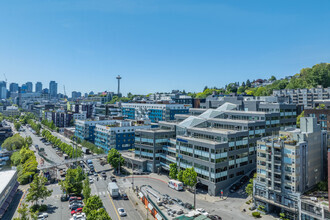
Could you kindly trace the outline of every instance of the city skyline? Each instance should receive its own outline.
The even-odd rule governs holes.
[[[327,62],[330,57],[328,52],[330,48],[329,38],[330,30],[323,28],[329,25],[330,17],[326,10],[330,3],[325,1],[311,3],[291,1],[262,2],[254,1],[221,2],[207,1],[199,2],[183,1],[179,3],[174,1],[164,2],[157,1],[147,2],[127,2],[101,1],[96,4],[86,1],[79,4],[67,4],[61,1],[51,2],[36,1],[29,3],[15,4],[11,2],[0,3],[0,25],[3,31],[0,43],[0,48],[7,53],[0,53],[1,71],[6,74],[8,82],[16,82],[20,84],[30,81],[35,82],[39,81],[46,85],[52,80],[58,81],[58,92],[63,94],[63,85],[65,85],[67,94],[76,91],[86,92],[93,91],[116,91],[117,87],[116,75],[122,75],[121,87],[122,93],[145,94],[151,92],[163,92],[177,89],[195,92],[201,91],[205,85],[221,87],[233,81],[244,81],[248,79],[269,78],[272,74],[279,78],[297,73],[301,68],[310,67],[321,62]],[[1,73],[0,80],[4,80]]]

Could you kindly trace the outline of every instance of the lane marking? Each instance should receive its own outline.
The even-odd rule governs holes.
[[[113,200],[110,195],[108,191],[107,193],[113,206],[119,220],[121,220],[121,219],[117,210],[114,204]]]

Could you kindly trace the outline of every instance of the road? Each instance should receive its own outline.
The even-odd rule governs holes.
[[[105,209],[113,220],[129,219],[138,220],[143,219],[133,205],[129,200],[117,199],[112,199],[108,193],[107,186],[110,181],[108,177],[105,181],[99,174],[97,181],[95,176],[90,176],[94,179],[94,183],[91,183],[92,195],[99,195],[103,203]],[[52,220],[52,219],[57,220],[59,215],[63,219],[69,219],[71,215],[68,206],[68,202],[61,202],[60,199],[62,192],[58,183],[47,186],[53,190],[52,196],[45,200],[44,203],[49,205],[50,209],[49,214],[49,219]],[[38,145],[44,148],[48,159],[56,163],[61,163],[64,159],[56,154],[56,150],[49,145],[48,146],[41,142],[39,137],[32,133],[28,128],[24,126],[25,131],[20,133],[22,137],[31,136],[34,145]],[[112,173],[110,165],[100,166],[99,160],[95,159],[93,162],[96,172],[100,173],[105,170],[109,178]],[[124,208],[127,213],[127,217],[120,217],[118,213],[118,208]],[[70,143],[71,141],[61,135],[57,134],[56,136],[66,143]],[[42,158],[37,154],[36,155],[38,159]],[[50,164],[46,161],[45,159],[45,164]],[[35,151],[34,147],[31,148]]]

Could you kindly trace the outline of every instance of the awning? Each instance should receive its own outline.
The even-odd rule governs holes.
[[[148,203],[148,208],[151,210],[154,208],[151,203]]]
[[[163,219],[159,213],[158,213],[154,216],[158,219],[156,220],[162,220]]]
[[[140,198],[143,198],[144,197],[143,193],[139,192],[138,194]]]

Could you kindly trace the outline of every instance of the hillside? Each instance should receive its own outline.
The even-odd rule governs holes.
[[[247,95],[262,96],[267,96],[272,94],[273,90],[282,89],[312,88],[316,88],[319,84],[325,88],[330,86],[330,63],[322,63],[314,65],[312,68],[304,68],[299,71],[301,72],[292,76],[291,79],[286,78],[278,80],[273,76],[269,79],[271,82],[270,84],[265,86],[261,86],[253,88],[252,84],[256,80],[248,80],[240,84],[239,82],[231,83],[227,85],[223,88],[211,88],[205,87],[203,92],[197,93],[189,93],[187,94],[197,98],[205,98],[209,95],[211,95],[214,91],[218,94],[226,94],[235,93],[239,94],[246,93]]]

